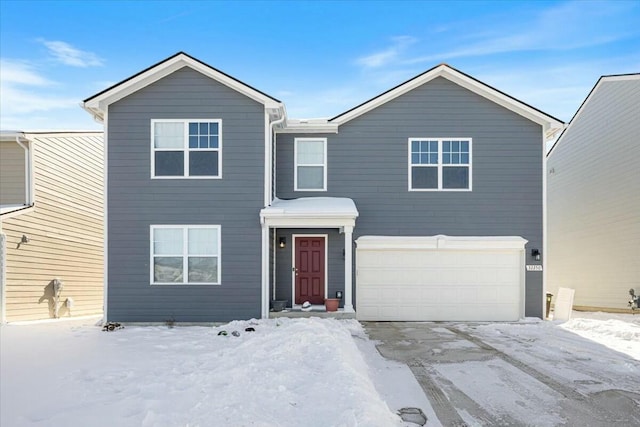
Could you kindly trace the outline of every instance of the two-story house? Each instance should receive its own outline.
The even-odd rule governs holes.
[[[325,299],[340,296],[342,310],[365,320],[515,320],[523,316],[542,316],[543,280],[540,257],[543,252],[543,165],[545,140],[563,126],[562,122],[447,65],[440,65],[332,119],[296,120],[289,118],[282,102],[184,53],[179,53],[85,100],[84,108],[104,123],[106,150],[106,319],[116,321],[161,321],[204,322],[268,316],[271,299],[288,300],[290,305],[321,304]]]

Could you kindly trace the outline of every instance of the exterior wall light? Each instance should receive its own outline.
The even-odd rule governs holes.
[[[531,256],[537,261],[539,261],[541,257],[541,255],[539,249],[535,248],[531,250]]]
[[[336,295],[335,293],[337,299],[342,299],[343,295],[343,292],[341,291],[336,291]]]
[[[285,248],[286,246],[286,237],[280,237],[279,240],[279,247],[281,248]]]

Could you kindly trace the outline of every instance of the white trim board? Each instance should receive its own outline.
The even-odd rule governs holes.
[[[184,67],[188,67],[207,76],[262,104],[267,108],[282,110],[282,103],[239,81],[195,59],[184,53],[180,52],[158,64],[84,101],[82,107],[101,121],[107,106],[157,81]]]
[[[441,64],[420,75],[356,107],[329,120],[329,122],[341,125],[362,115],[422,85],[438,77],[442,77],[487,99],[512,111],[542,126],[547,138],[551,138],[557,131],[563,128],[564,123],[557,119],[542,112],[495,89],[445,64]]]

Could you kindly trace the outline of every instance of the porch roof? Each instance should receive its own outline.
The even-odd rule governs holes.
[[[353,200],[349,198],[325,197],[308,197],[288,200],[274,199],[271,205],[262,209],[260,213],[261,223],[271,227],[291,228],[295,227],[306,228],[327,227],[336,228],[348,226],[353,227],[359,214]]]

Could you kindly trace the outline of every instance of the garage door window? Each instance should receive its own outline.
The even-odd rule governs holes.
[[[472,142],[470,138],[452,138],[448,139],[440,138],[409,138],[409,191],[471,191],[471,172],[472,168],[471,155]]]

